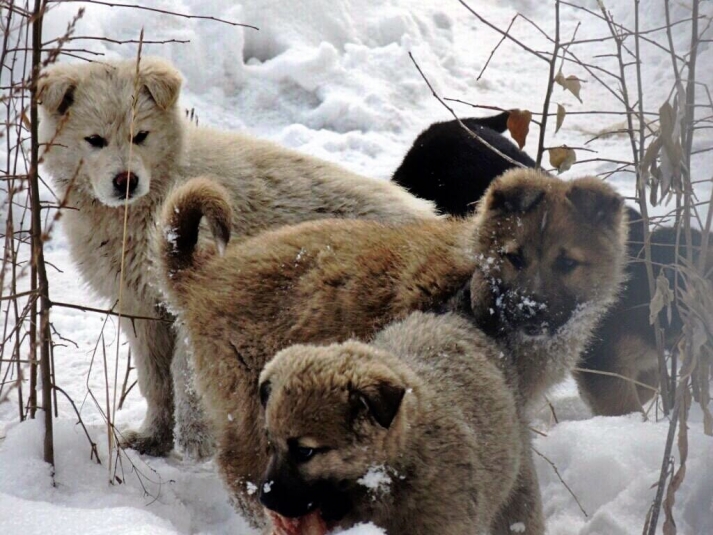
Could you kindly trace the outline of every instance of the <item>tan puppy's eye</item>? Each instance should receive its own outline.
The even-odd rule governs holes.
[[[520,250],[517,251],[505,253],[504,256],[508,261],[516,270],[520,271],[526,267],[526,262]]]
[[[578,260],[565,256],[561,256],[556,259],[554,267],[557,271],[561,273],[566,274],[571,272],[575,269],[581,264]]]
[[[312,459],[315,455],[324,453],[332,449],[328,447],[309,447],[300,445],[295,439],[288,441],[289,452],[294,461],[299,464],[305,463]]]

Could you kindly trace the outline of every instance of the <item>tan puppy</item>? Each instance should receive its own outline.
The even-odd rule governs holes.
[[[418,312],[382,331],[370,345],[355,341],[325,346],[295,345],[278,353],[266,366],[260,377],[260,396],[265,409],[266,428],[271,451],[268,467],[259,491],[262,504],[282,517],[294,518],[298,533],[301,524],[316,523],[309,517],[318,514],[328,529],[347,528],[361,522],[372,522],[391,535],[466,535],[491,532],[512,494],[520,467],[529,464],[528,431],[519,418],[514,395],[498,365],[500,348],[467,320],[453,314],[433,315]],[[528,517],[502,518],[501,525],[526,524],[528,534],[543,533],[538,488],[534,481]],[[509,528],[496,533],[510,534]]]
[[[515,170],[504,175],[491,186],[476,218],[458,221],[433,220],[398,226],[366,221],[323,221],[282,228],[228,248],[221,259],[212,247],[195,249],[199,221],[205,214],[222,248],[229,237],[230,206],[224,191],[204,179],[189,182],[169,199],[163,215],[163,232],[157,237],[157,254],[166,297],[190,333],[200,387],[208,403],[220,439],[218,463],[237,500],[245,507],[252,499],[246,490],[260,479],[267,463],[257,388],[259,370],[278,351],[296,343],[333,343],[353,338],[369,340],[378,330],[414,311],[455,309],[472,318],[499,342],[509,366],[517,371],[519,404],[524,407],[573,367],[597,320],[613,300],[622,278],[626,224],[621,197],[598,179],[586,178],[567,182],[543,176],[532,170]]]
[[[90,287],[113,304],[118,301],[124,224],[124,204],[128,204],[128,214],[121,309],[124,314],[164,318],[169,322],[137,321],[123,323],[135,360],[140,388],[148,403],[146,418],[140,430],[126,435],[128,445],[148,454],[162,455],[173,447],[174,399],[175,393],[180,445],[190,454],[199,457],[210,453],[210,440],[203,425],[188,368],[183,334],[174,334],[168,314],[160,308],[151,261],[149,238],[168,191],[192,177],[208,173],[223,185],[232,208],[231,228],[236,239],[277,226],[328,217],[359,217],[399,222],[435,217],[431,203],[417,199],[395,185],[358,176],[338,166],[245,135],[200,128],[188,123],[178,102],[181,74],[159,58],[142,58],[138,69],[135,61],[57,65],[48,69],[40,80],[41,136],[46,149],[42,160],[57,184],[59,197],[68,196],[68,207],[62,219],[74,261]]]

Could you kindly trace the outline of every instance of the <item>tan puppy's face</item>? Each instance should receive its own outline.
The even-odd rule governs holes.
[[[368,489],[359,482],[369,471],[384,464],[387,458],[385,443],[397,413],[406,390],[384,365],[379,363],[379,353],[367,345],[352,342],[328,347],[294,346],[279,353],[265,368],[260,379],[260,395],[265,411],[266,430],[270,446],[270,460],[261,489],[261,503],[282,517],[299,518],[316,511],[327,524],[336,522],[347,515],[357,500],[363,499]]]
[[[87,65],[61,64],[49,68],[40,79],[41,120],[40,125],[41,140],[47,150],[43,156],[46,164],[56,179],[66,184],[72,181],[72,188],[108,206],[121,206],[127,198],[129,204],[146,195],[162,167],[173,163],[179,157],[181,148],[181,125],[176,103],[180,89],[181,79],[177,71],[163,61],[144,58],[137,74],[135,62],[120,62],[114,65],[96,63]],[[136,105],[132,106],[136,94]]]
[[[472,303],[488,331],[504,336],[514,336],[534,341],[549,339],[586,309],[588,304],[609,301],[618,283],[618,274],[624,258],[624,245],[626,225],[622,198],[598,179],[588,178],[565,182],[530,171],[517,171],[508,173],[496,181],[487,192],[479,216],[482,222],[477,237],[478,249],[483,252],[480,262],[480,271],[491,290],[489,298]]]

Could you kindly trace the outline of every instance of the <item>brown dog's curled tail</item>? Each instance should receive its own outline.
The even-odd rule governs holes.
[[[161,221],[161,231],[158,238],[159,244],[158,250],[163,265],[164,275],[169,281],[178,278],[182,272],[196,271],[208,257],[213,256],[213,251],[197,251],[196,246],[198,241],[200,221],[205,217],[214,239],[219,254],[222,255],[230,238],[232,213],[229,194],[224,187],[215,181],[205,177],[201,177],[190,180],[172,192],[164,205]]]

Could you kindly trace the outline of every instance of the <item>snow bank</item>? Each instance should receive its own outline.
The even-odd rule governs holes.
[[[625,535],[641,533],[647,513],[655,495],[668,429],[668,422],[644,422],[640,415],[617,417],[589,417],[587,409],[578,397],[574,381],[570,380],[552,391],[549,396],[561,423],[553,426],[549,419],[550,407],[543,408],[534,426],[546,433],[547,437],[537,436],[533,446],[556,465],[563,479],[569,486],[588,516],[584,516],[572,496],[547,461],[535,455],[549,535]],[[680,534],[701,535],[713,533],[713,439],[703,434],[701,411],[694,405],[689,418],[689,452],[686,477],[676,496],[674,514]],[[675,467],[678,468],[678,450],[674,442]],[[573,417],[577,420],[561,421]]]

